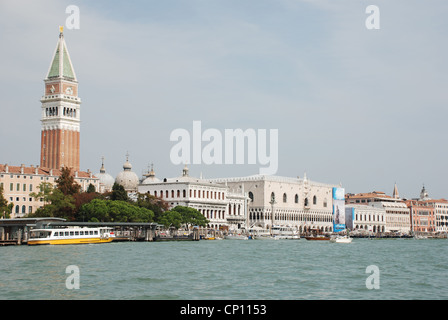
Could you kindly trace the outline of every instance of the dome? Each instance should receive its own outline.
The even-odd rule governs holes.
[[[113,177],[110,174],[106,173],[101,173],[101,172],[95,175],[96,176],[100,179],[99,180],[100,184],[103,184],[106,192],[112,190],[113,185],[115,181]]]
[[[132,191],[137,190],[138,185],[139,183],[139,179],[137,175],[134,172],[130,171],[121,171],[117,176],[115,180],[115,182],[123,186],[126,191]]]
[[[106,171],[104,167],[104,158],[103,156],[102,161],[103,159],[102,166],[99,173],[95,174],[95,176],[99,178],[99,182],[104,186],[104,191],[111,191],[114,183],[115,181],[113,177],[110,174],[106,173]]]
[[[128,160],[128,155],[126,161],[123,166],[123,171],[118,174],[115,180],[116,183],[122,185],[126,191],[136,191],[139,183],[139,179],[137,175],[137,174],[132,171],[131,172],[132,166]]]
[[[155,177],[149,177],[145,179],[144,179],[142,183],[143,184],[148,184],[157,183],[161,182],[161,180]]]
[[[144,175],[146,177],[142,182],[142,184],[148,184],[157,183],[161,182],[161,180],[155,177],[155,173],[153,167],[153,165],[151,165],[151,171]]]

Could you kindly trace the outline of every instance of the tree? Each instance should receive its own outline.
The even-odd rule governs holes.
[[[4,187],[0,186],[0,217],[2,218],[6,218],[6,219],[10,218],[10,214],[12,209],[14,205],[15,204],[11,203],[8,206],[8,202],[4,197],[3,188]]]
[[[161,214],[157,222],[160,224],[164,225],[166,228],[173,227],[177,229],[181,228],[182,222],[182,216],[179,212],[175,211],[166,211],[162,213]]]
[[[180,214],[181,218],[181,223],[186,226],[187,230],[188,228],[189,230],[190,226],[199,226],[206,227],[209,222],[199,211],[195,209],[190,207],[181,206],[177,206],[170,211],[178,212]]]
[[[96,191],[96,189],[94,185],[90,183],[87,189],[87,193],[95,193]]]
[[[39,192],[38,193],[34,192],[30,193],[30,196],[35,198],[36,201],[40,201],[42,198],[42,200],[45,206],[48,202],[49,204],[49,196],[52,194],[53,190],[54,189],[52,184],[51,183],[43,182],[37,187],[39,188]]]
[[[115,182],[112,188],[111,199],[112,200],[116,200],[127,201],[129,200],[128,197],[127,193],[122,185],[119,184]]]
[[[67,167],[62,167],[61,171],[61,175],[59,177],[56,181],[57,187],[64,195],[73,195],[79,193],[81,189],[81,186],[75,181],[74,177],[71,173],[71,169]]]
[[[104,198],[103,195],[95,192],[91,193],[86,192],[82,192],[73,196],[75,201],[74,203],[75,205],[75,217],[76,221],[82,221],[82,222],[86,221],[84,216],[80,215],[80,209],[83,205],[88,203],[95,199],[99,198],[100,199]]]
[[[159,221],[161,217],[162,217],[164,212],[169,210],[169,203],[162,199],[149,194],[150,193],[145,193],[147,194],[138,194],[136,205],[140,207],[146,208],[154,212],[154,217],[155,221]]]
[[[80,210],[79,215],[85,217],[85,219],[89,221],[114,222],[152,222],[155,214],[150,210],[132,204],[126,201],[118,200],[113,200],[93,199],[92,201],[86,204],[82,205]]]
[[[56,188],[55,187],[50,195],[46,196],[46,200],[48,203],[41,208],[37,209],[36,212],[28,215],[30,217],[57,217],[66,219],[68,221],[75,221],[75,211],[74,198],[69,195],[64,195],[62,191]]]

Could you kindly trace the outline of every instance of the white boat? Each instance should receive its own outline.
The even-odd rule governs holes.
[[[271,230],[271,233],[274,238],[280,240],[299,240],[300,236],[297,229],[293,227],[283,226],[276,226],[274,225]]]
[[[231,233],[226,235],[225,234],[224,239],[229,240],[248,240],[248,236],[243,234],[235,234]]]
[[[28,240],[28,245],[50,245],[73,244],[107,243],[112,241],[115,236],[112,228],[106,227],[91,228],[85,227],[72,227],[70,228],[60,228],[38,229],[34,229],[30,231],[30,236]]]
[[[259,240],[273,240],[274,238],[268,229],[264,229],[260,227],[254,226],[250,228],[249,227],[248,232],[249,234],[252,239]]]
[[[337,235],[337,236],[330,238],[330,242],[337,243],[351,243],[353,239],[348,236]]]
[[[300,236],[298,235],[274,235],[273,238],[277,240],[300,240]]]

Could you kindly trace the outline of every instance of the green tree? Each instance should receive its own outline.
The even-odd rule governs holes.
[[[145,193],[147,194],[138,194],[136,205],[150,210],[154,212],[154,220],[158,222],[161,218],[162,217],[164,212],[169,210],[169,205],[166,201],[162,199],[149,194],[150,193]]]
[[[128,201],[128,197],[127,193],[122,185],[118,184],[119,183],[114,183],[112,190],[111,197],[110,195],[111,200],[115,200]]]
[[[10,218],[11,211],[14,205],[15,204],[11,203],[8,205],[8,201],[4,198],[3,188],[4,187],[0,186],[0,217],[6,219]]]
[[[41,208],[37,209],[35,213],[30,214],[29,217],[57,217],[66,219],[68,221],[74,221],[75,208],[74,199],[71,195],[64,195],[62,191],[57,188],[52,190],[51,194],[45,196],[45,200],[47,203]]]
[[[56,181],[57,187],[64,195],[73,195],[79,193],[81,189],[81,186],[75,181],[74,177],[71,173],[71,169],[67,167],[62,167],[60,176],[59,177]]]
[[[181,217],[181,222],[183,226],[184,224],[188,230],[191,226],[199,226],[206,227],[209,222],[199,211],[195,209],[190,207],[181,206],[177,206],[170,211],[178,212],[179,213]]]
[[[49,196],[52,194],[53,190],[54,189],[52,184],[51,183],[43,182],[38,186],[39,191],[38,193],[34,192],[30,193],[30,196],[35,198],[36,201],[40,201],[42,198],[43,205],[47,205],[45,204],[49,203]]]
[[[126,201],[118,200],[112,200],[94,199],[91,201],[81,206],[79,215],[85,217],[85,219],[89,221],[112,222],[152,222],[155,214],[150,210],[132,204]]]
[[[87,193],[95,193],[96,191],[96,189],[94,185],[90,183],[87,189]]]
[[[175,211],[166,211],[162,213],[161,214],[157,222],[160,224],[164,225],[166,228],[173,227],[177,229],[181,228],[182,222],[182,216],[179,212]]]

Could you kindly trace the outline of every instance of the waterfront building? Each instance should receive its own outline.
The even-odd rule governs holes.
[[[381,233],[385,232],[386,228],[386,218],[385,220],[386,213],[386,209],[365,205],[360,205],[353,204],[345,206],[346,218],[346,225],[349,230],[360,231],[366,231],[374,233]]]
[[[346,199],[346,204],[349,205],[356,204],[367,205],[378,208],[384,209],[386,212],[385,219],[386,223],[385,228],[385,232],[398,232],[406,234],[411,231],[411,225],[410,210],[402,199],[399,198],[397,186],[395,184],[393,196],[389,196],[380,191],[374,191],[369,193],[347,194]]]
[[[0,185],[3,189],[4,196],[8,203],[13,203],[14,205],[10,218],[20,218],[34,212],[39,208],[43,206],[43,202],[32,197],[30,194],[39,192],[39,185],[44,182],[52,184],[55,188],[57,179],[59,178],[61,171],[56,169],[42,168],[38,166],[31,166],[27,167],[23,164],[20,166],[10,166],[7,164],[0,164]],[[81,171],[71,172],[76,182],[81,185],[81,191],[86,191],[91,183],[98,191],[100,187],[99,179],[88,170],[87,172]]]
[[[406,203],[411,213],[411,228],[413,232],[434,233],[444,233],[448,232],[448,201],[444,199],[431,199],[424,186],[423,186],[418,199],[407,200]]]
[[[411,219],[411,231],[418,233],[422,233],[435,232],[436,228],[435,221],[434,208],[431,204],[426,201],[418,200],[406,200],[405,202],[410,211]]]
[[[438,233],[448,233],[448,201],[445,199],[441,199],[437,200],[429,200],[427,201],[429,205],[433,206],[434,210],[435,222],[435,232]]]
[[[249,198],[248,211],[248,221],[250,226],[259,226],[263,228],[270,228],[274,225],[295,227],[300,232],[305,232],[317,229],[324,232],[329,232],[333,231],[333,200],[332,196],[333,188],[340,186],[310,181],[305,174],[304,178],[295,178],[265,175],[258,175],[243,177],[212,179],[213,182],[224,183],[235,190],[243,190],[248,193]]]
[[[45,81],[45,90],[44,95],[41,99],[42,106],[41,119],[41,146],[40,167],[59,170],[63,167],[71,168],[75,172],[79,171],[80,165],[80,110],[81,100],[78,96],[78,83],[64,38],[62,26],[61,28],[58,41]]]
[[[209,220],[209,227],[216,229],[225,228],[234,229],[238,229],[246,225],[246,212],[247,194],[242,190],[233,190],[224,184],[216,183],[205,179],[192,177],[189,174],[189,168],[185,166],[180,177],[160,180],[155,177],[155,173],[152,168],[150,172],[138,187],[138,192],[143,194],[148,193],[156,197],[159,197],[166,201],[172,208],[176,206],[184,206],[191,207],[197,210]]]

